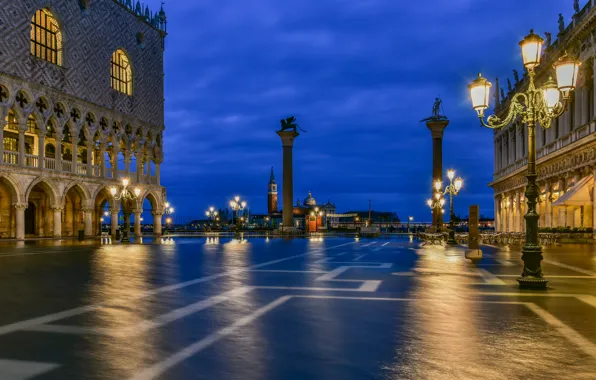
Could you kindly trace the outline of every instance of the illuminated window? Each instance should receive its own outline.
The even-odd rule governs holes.
[[[56,19],[48,9],[41,9],[36,11],[31,21],[31,54],[41,59],[45,60],[54,64],[62,66],[62,35]]]
[[[111,78],[111,88],[128,95],[132,95],[132,70],[129,59],[125,52],[120,49],[113,53],[111,60],[111,70],[110,74]]]

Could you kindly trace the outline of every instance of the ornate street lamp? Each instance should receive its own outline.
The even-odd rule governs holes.
[[[446,244],[454,245],[458,243],[455,239],[455,228],[453,204],[453,198],[458,195],[463,185],[463,179],[460,177],[455,178],[455,170],[451,169],[447,171],[447,176],[449,180],[449,185],[445,189],[443,194],[446,195],[448,194],[450,199],[450,221],[449,223],[450,227],[448,239]]]
[[[236,212],[236,235],[239,235],[240,226],[239,225],[239,211],[241,211],[245,209],[247,205],[246,201],[241,201],[240,197],[239,196],[235,196],[234,200],[230,201],[230,206],[232,210]]]
[[[215,220],[218,215],[218,213],[212,205],[206,212],[206,216],[208,217],[208,220],[212,222],[215,221]]]
[[[270,217],[268,216],[267,215],[264,219],[265,223],[265,227],[269,227],[269,225]]]
[[[132,201],[138,198],[142,190],[138,187],[135,187],[133,191],[131,192],[128,187],[130,182],[128,178],[122,178],[122,187],[119,191],[118,187],[114,186],[110,187],[110,192],[113,198],[117,201]],[[129,242],[129,234],[130,224],[129,226],[130,221],[125,219],[123,234],[121,242],[125,243]],[[127,215],[127,219],[130,217]]]
[[[524,266],[521,276],[517,279],[520,287],[545,289],[548,281],[543,275],[540,262],[542,261],[542,249],[538,242],[538,222],[539,216],[536,210],[538,194],[536,167],[535,129],[537,124],[546,129],[550,128],[552,120],[560,116],[567,109],[571,91],[575,90],[580,62],[565,54],[553,66],[556,74],[557,86],[551,77],[540,90],[534,85],[535,69],[540,63],[543,39],[531,31],[520,43],[524,67],[527,69],[529,81],[527,90],[518,92],[511,98],[509,110],[506,117],[502,119],[495,115],[491,115],[484,121],[484,112],[489,106],[489,94],[491,83],[480,75],[468,86],[469,88],[473,107],[476,111],[482,125],[488,128],[494,129],[506,127],[516,118],[520,117],[522,121],[527,124],[528,132],[528,158],[527,181],[525,196],[527,200],[528,210],[525,216],[526,224],[526,240],[522,249]],[[563,102],[559,101],[562,94]]]
[[[409,216],[408,218],[407,229],[409,235],[410,232],[410,223],[414,220],[413,216]]]
[[[433,198],[427,200],[427,205],[433,210],[440,210],[441,213],[445,213],[443,207],[445,203],[445,200],[441,191],[442,189],[442,180],[436,180],[433,185],[435,190]],[[441,224],[438,220],[436,226],[437,232],[441,232]]]

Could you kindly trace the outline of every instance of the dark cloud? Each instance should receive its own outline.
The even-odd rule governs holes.
[[[281,144],[275,133],[280,118],[294,114],[306,132],[297,139],[294,152],[295,197],[304,198],[310,189],[318,201],[335,200],[340,210],[366,209],[370,198],[375,209],[394,210],[401,216],[412,215],[419,220],[430,219],[424,201],[429,196],[431,160],[431,138],[421,119],[429,115],[434,96],[443,97],[445,112],[451,120],[444,139],[444,167],[453,167],[466,179],[465,187],[456,204],[458,213],[467,214],[467,205],[479,203],[483,214],[493,214],[492,191],[486,185],[493,179],[493,132],[480,128],[467,99],[467,85],[480,70],[489,78],[510,76],[513,67],[521,71],[517,43],[532,27],[538,32],[555,31],[558,12],[571,15],[571,5],[554,0],[501,1],[475,0],[433,0],[422,2],[399,0],[303,0],[295,3],[276,0],[181,0],[167,2],[168,30],[166,57],[166,157],[161,181],[168,187],[168,195],[181,215],[200,216],[208,205],[224,206],[235,193],[245,196],[254,212],[265,212],[269,167],[274,166],[281,183]]]

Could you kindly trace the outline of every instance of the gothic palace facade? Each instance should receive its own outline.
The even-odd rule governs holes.
[[[546,35],[543,60],[536,70],[536,84],[542,84],[553,74],[552,63],[566,51],[580,57],[581,63],[577,87],[572,97],[569,109],[546,130],[538,127],[536,132],[537,170],[540,195],[538,209],[540,216],[539,227],[593,227],[596,220],[596,189],[593,182],[596,172],[596,132],[594,80],[596,52],[596,1],[591,0],[582,8],[576,7],[572,22],[565,26],[561,17],[557,40],[550,44],[550,36]],[[496,130],[494,136],[494,154],[495,160],[494,177],[490,185],[494,190],[495,224],[497,232],[524,232],[526,207],[524,200],[527,164],[527,128],[518,121],[501,130]],[[508,81],[508,93],[500,92],[497,79],[496,104],[496,113],[500,115],[506,112],[514,92],[527,86],[527,79],[523,78],[518,82],[515,72],[514,86]]]
[[[0,23],[3,35],[0,45],[0,137],[4,143],[0,145],[0,237],[9,238],[74,236],[81,229],[87,237],[100,234],[104,212],[111,213],[112,233],[116,232],[119,210],[123,212],[126,220],[135,215],[135,235],[140,235],[140,222],[143,204],[148,199],[154,218],[156,233],[161,233],[161,217],[165,201],[165,190],[160,184],[160,165],[163,159],[162,134],[164,127],[164,100],[163,57],[166,19],[163,11],[153,14],[146,8],[134,7],[130,0],[78,0],[60,1],[34,0],[1,0]],[[110,195],[110,186],[120,186],[122,178],[129,178],[132,186],[141,188],[140,196],[130,201],[119,202]]]

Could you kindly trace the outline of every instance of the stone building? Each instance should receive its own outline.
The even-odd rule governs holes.
[[[3,35],[0,44],[0,137],[3,142],[0,147],[0,237],[50,237],[71,236],[83,229],[86,236],[100,234],[103,210],[110,209],[112,217],[112,233],[116,232],[119,210],[123,212],[127,221],[135,213],[135,234],[140,235],[140,218],[144,201],[148,199],[151,206],[157,234],[161,231],[161,217],[165,200],[165,190],[160,184],[160,165],[163,161],[164,99],[163,59],[166,19],[165,12],[152,13],[148,8],[142,9],[138,2],[135,8],[130,0],[78,0],[61,1],[31,0],[25,1],[1,0],[0,23]],[[129,178],[132,186],[141,188],[141,194],[133,201],[120,202],[112,197],[109,190],[113,186],[121,186],[122,178]]]
[[[541,86],[550,76],[554,77],[553,62],[567,52],[579,57],[581,64],[577,87],[572,95],[568,110],[553,123],[549,129],[536,128],[537,170],[540,195],[537,211],[540,215],[539,227],[593,227],[596,219],[594,176],[596,172],[596,133],[594,79],[596,52],[596,2],[591,0],[581,8],[576,4],[572,22],[565,27],[562,16],[559,21],[559,32],[556,40],[550,44],[550,35],[546,35],[542,63],[536,69],[536,83]],[[517,119],[509,127],[494,132],[494,177],[490,185],[494,190],[495,226],[498,232],[524,232],[526,205],[524,199],[527,165],[527,128]],[[528,82],[526,76],[518,81],[516,72],[513,86],[508,79],[508,93],[499,88],[497,79],[496,102],[496,113],[502,116],[507,110],[512,96],[517,90],[526,88]]]

